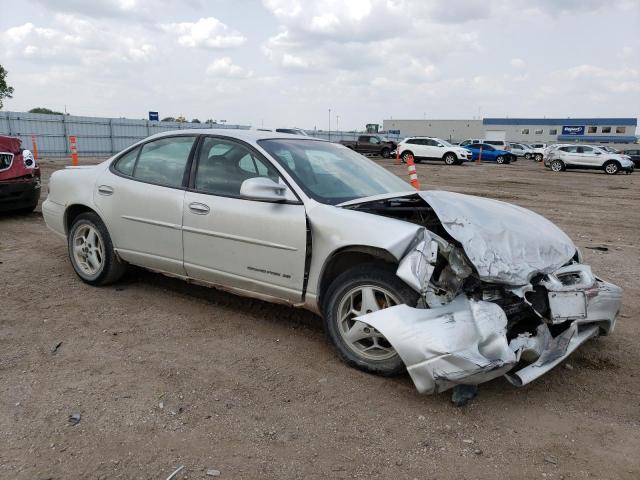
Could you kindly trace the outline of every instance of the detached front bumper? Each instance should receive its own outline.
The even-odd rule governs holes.
[[[404,362],[419,393],[438,393],[459,384],[477,385],[503,375],[514,385],[523,386],[544,374],[563,361],[584,342],[593,337],[613,331],[617,315],[621,307],[622,289],[595,277],[588,266],[572,265],[560,269],[545,280],[544,285],[548,292],[549,310],[535,330],[514,336],[509,335],[507,329],[508,322],[506,313],[495,303],[470,299],[464,295],[460,295],[447,305],[430,309],[420,309],[399,305],[362,316],[357,319],[376,329],[390,342]]]

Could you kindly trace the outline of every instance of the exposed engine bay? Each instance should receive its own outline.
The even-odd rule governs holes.
[[[563,232],[550,222],[530,211],[494,200],[474,198],[474,205],[469,205],[469,196],[447,192],[420,192],[415,195],[377,200],[346,207],[373,214],[387,216],[424,226],[399,264],[396,274],[421,295],[417,306],[399,305],[357,318],[378,330],[399,353],[420,393],[437,393],[459,384],[476,385],[504,374],[513,385],[522,386],[554,367],[586,340],[612,331],[621,302],[621,289],[594,276],[589,266],[582,264],[578,250]],[[482,220],[482,209],[488,222]],[[528,231],[512,231],[520,227]]]

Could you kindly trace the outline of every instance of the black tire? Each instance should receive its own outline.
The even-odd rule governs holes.
[[[82,281],[88,284],[96,286],[101,286],[116,282],[123,276],[126,270],[126,263],[119,259],[114,250],[110,236],[106,227],[98,215],[94,213],[88,212],[79,215],[74,220],[67,237],[69,258],[76,273]],[[74,241],[76,234],[81,228],[93,228],[97,233],[99,240],[102,244],[101,264],[94,274],[87,273],[80,265],[74,253]]]
[[[358,287],[379,289],[389,293],[391,297],[395,297],[398,304],[404,303],[411,306],[415,306],[420,295],[412,289],[395,275],[395,270],[382,264],[370,263],[355,267],[339,275],[330,285],[323,300],[323,314],[325,331],[330,341],[336,349],[339,357],[349,366],[370,373],[385,376],[392,376],[403,372],[405,368],[403,361],[395,351],[390,352],[391,358],[367,358],[364,353],[357,353],[358,346],[355,342],[350,344],[346,341],[341,332],[343,325],[339,314],[340,306]],[[387,342],[382,336],[378,341]],[[361,297],[360,309],[364,308]],[[379,298],[375,300],[380,307]]]
[[[526,153],[525,155],[525,159],[529,160],[531,158],[531,154],[530,153]]]
[[[458,163],[458,159],[456,155],[453,153],[449,152],[444,155],[443,160],[446,165],[454,165]]]
[[[560,160],[556,160],[551,161],[550,167],[552,171],[557,172],[561,172],[565,171],[566,167],[564,163]]]
[[[608,161],[602,166],[606,174],[613,175],[619,173],[620,169],[620,165],[618,162],[614,161]]]
[[[383,148],[381,152],[381,156],[384,158],[389,158],[391,150],[388,148]]]
[[[413,156],[413,154],[412,152],[407,150],[408,151],[404,151],[401,155],[401,158],[404,163],[406,163],[409,156]],[[415,161],[415,156],[414,158],[414,163]]]
[[[499,164],[507,163],[507,162],[504,157],[500,155],[496,157],[496,162]]]
[[[543,158],[542,154],[538,153],[534,155],[534,157],[535,161],[539,162],[542,161]]]

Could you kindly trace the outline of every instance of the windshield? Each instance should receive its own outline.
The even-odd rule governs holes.
[[[259,145],[267,151],[294,179],[307,195],[321,203],[336,204],[368,196],[390,193],[411,191],[411,187],[399,178],[374,162],[341,145],[317,140],[272,139],[258,141]]]
[[[453,145],[445,140],[440,139],[438,138],[433,139],[437,142],[441,143],[444,146],[448,147],[452,147]]]

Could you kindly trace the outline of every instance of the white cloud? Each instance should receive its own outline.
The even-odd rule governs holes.
[[[137,62],[149,60],[155,52],[155,47],[143,37],[134,35],[129,31],[105,31],[97,24],[89,20],[65,14],[58,14],[54,18],[50,27],[39,27],[30,22],[0,32],[0,45],[4,47],[4,53],[9,58],[23,57],[34,60],[53,61],[71,64],[76,63],[87,65],[105,64],[111,62]]]
[[[160,25],[161,29],[167,32],[178,36],[178,43],[185,47],[197,48],[220,49],[238,47],[242,45],[246,42],[246,38],[240,33],[231,29],[226,25],[214,17],[201,18],[195,22],[188,22],[164,24]]]
[[[231,57],[222,57],[215,60],[207,67],[207,74],[214,77],[231,78],[249,78],[253,76],[253,72],[244,69],[233,63]]]

